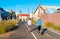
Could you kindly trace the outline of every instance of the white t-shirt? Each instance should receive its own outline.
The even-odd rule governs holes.
[[[29,19],[27,22],[28,25],[31,25],[32,23],[31,19],[30,21]]]

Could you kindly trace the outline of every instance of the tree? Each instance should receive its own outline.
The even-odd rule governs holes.
[[[22,11],[20,11],[20,14],[22,14]]]
[[[16,19],[16,13],[15,12],[11,10],[10,17],[10,19]]]
[[[6,11],[2,8],[0,8],[0,16],[2,20],[8,20],[9,14],[10,13]]]

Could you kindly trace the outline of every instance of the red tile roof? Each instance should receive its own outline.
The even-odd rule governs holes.
[[[29,16],[29,14],[19,14],[19,16]]]

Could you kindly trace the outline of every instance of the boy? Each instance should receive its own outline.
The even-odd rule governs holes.
[[[39,34],[41,29],[42,24],[42,20],[40,19],[39,18],[37,22],[38,24],[38,28]]]

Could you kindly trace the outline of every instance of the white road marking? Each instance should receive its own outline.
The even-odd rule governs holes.
[[[34,37],[36,39],[37,39],[37,38],[32,31],[31,33]]]
[[[31,32],[31,33],[35,39],[37,39],[37,38],[33,32]],[[27,26],[28,25],[24,23],[29,30],[31,29]]]

